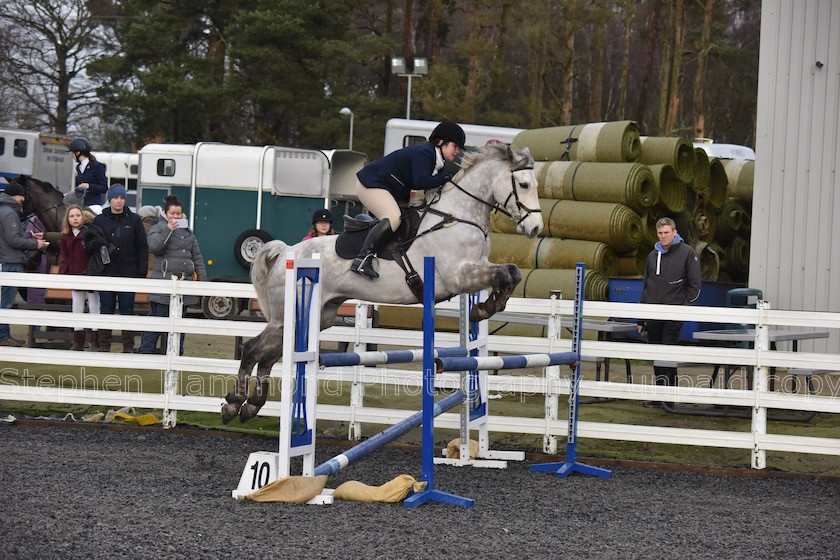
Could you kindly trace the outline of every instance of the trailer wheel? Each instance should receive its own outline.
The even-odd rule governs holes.
[[[221,296],[204,296],[202,299],[202,310],[205,317],[209,319],[223,320],[232,318],[238,314],[240,310],[238,301],[235,297]]]
[[[267,232],[257,229],[252,229],[242,232],[235,241],[234,250],[234,254],[238,263],[247,269],[255,261],[256,254],[263,245],[272,238]]]

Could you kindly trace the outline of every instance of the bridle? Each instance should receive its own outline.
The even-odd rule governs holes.
[[[491,207],[491,210],[506,215],[518,225],[533,213],[542,213],[540,208],[533,209],[526,206],[521,202],[518,195],[516,179],[514,173],[518,171],[535,169],[533,163],[528,161],[524,161],[511,170],[511,191],[508,195],[503,204],[496,203],[492,204],[474,195],[466,190],[454,181],[450,181],[457,189],[485,205]],[[518,221],[506,208],[506,207],[512,196],[514,199],[516,208],[523,212]],[[520,183],[519,186],[524,187],[525,183]]]

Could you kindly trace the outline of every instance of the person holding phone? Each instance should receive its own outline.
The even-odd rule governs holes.
[[[187,221],[183,214],[183,205],[175,195],[169,195],[164,200],[164,209],[165,221],[160,221],[151,227],[148,234],[149,251],[155,256],[152,271],[152,278],[168,279],[174,275],[186,280],[193,280],[195,275],[201,281],[207,280],[204,262],[195,236],[188,226]],[[150,311],[149,316],[160,317],[168,317],[170,312],[169,294],[149,294]],[[141,337],[141,342],[137,353],[146,354],[154,353],[158,340],[163,334],[159,332],[144,332]],[[198,302],[197,296],[183,296],[183,312],[185,315],[187,306]],[[180,354],[183,354],[184,334],[181,334]]]

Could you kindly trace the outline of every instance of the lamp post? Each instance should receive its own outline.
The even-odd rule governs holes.
[[[408,78],[407,87],[406,112],[406,120],[410,119],[411,92],[412,84],[412,78],[424,76],[428,74],[428,68],[427,59],[423,57],[414,57],[412,71],[407,73],[405,58],[394,56],[391,59],[391,70],[392,74],[402,77]]]
[[[349,135],[349,150],[352,150],[353,146],[353,124],[354,114],[352,110],[347,107],[343,107],[339,113],[344,116],[348,115],[350,116]]]

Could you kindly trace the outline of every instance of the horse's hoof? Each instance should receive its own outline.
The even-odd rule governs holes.
[[[240,422],[245,422],[255,417],[259,411],[259,407],[258,407],[246,402],[240,407],[239,412]]]
[[[227,404],[222,405],[221,412],[221,419],[224,424],[228,424],[231,420],[237,416],[239,412],[240,406],[239,404],[225,403]]]
[[[469,318],[471,322],[478,322],[482,320],[488,319],[492,314],[487,311],[486,307],[482,304],[477,304],[470,309]]]

